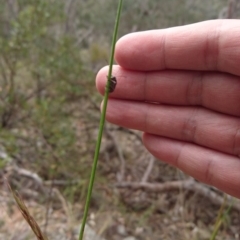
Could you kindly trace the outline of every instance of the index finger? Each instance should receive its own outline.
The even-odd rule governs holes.
[[[240,20],[213,20],[179,27],[160,30],[154,30],[129,34],[123,37],[117,42],[115,58],[118,64],[124,68],[133,70],[150,71],[168,69],[197,70],[210,71],[219,71],[231,73],[236,75],[240,75]]]

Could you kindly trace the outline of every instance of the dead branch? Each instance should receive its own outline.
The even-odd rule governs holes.
[[[19,175],[33,179],[35,183],[36,181],[37,185],[42,186],[43,186],[43,182],[40,176],[36,173],[35,173],[23,168],[21,168],[15,165],[14,167],[13,165],[13,170],[19,174]]]
[[[201,195],[209,199],[213,204],[218,205],[222,205],[224,201],[224,198],[204,185],[197,182],[193,179],[186,179],[188,180],[178,181],[172,181],[163,183],[159,183],[133,182],[127,182],[117,183],[115,186],[118,188],[130,188],[136,190],[141,189],[152,192],[164,192],[177,190],[182,189],[186,191],[191,191],[196,192]],[[240,202],[238,201],[228,201],[227,206],[232,204],[232,208],[240,211]],[[228,200],[234,199],[230,196],[228,196]]]
[[[61,180],[55,179],[54,180],[50,180],[44,181],[44,185],[47,186],[49,186],[53,184],[55,186],[63,186],[70,185],[79,184],[81,180],[79,179],[69,181],[65,180]]]

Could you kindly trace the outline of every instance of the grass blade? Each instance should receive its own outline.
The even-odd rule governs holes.
[[[15,200],[22,215],[27,222],[31,228],[35,235],[38,240],[47,240],[49,239],[45,236],[44,235],[39,226],[33,217],[30,213],[28,209],[20,195],[16,191],[12,189],[10,185],[9,186],[9,187]]]

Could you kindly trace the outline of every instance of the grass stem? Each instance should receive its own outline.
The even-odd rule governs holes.
[[[123,0],[119,0],[118,8],[115,23],[115,27],[114,29],[112,42],[111,53],[109,64],[108,80],[106,85],[103,104],[101,116],[100,121],[98,136],[95,150],[94,159],[90,177],[87,195],[84,211],[83,218],[82,222],[79,236],[79,240],[82,240],[83,238],[84,231],[87,218],[93,187],[96,171],[99,155],[102,137],[104,126],[106,114],[107,105],[109,93],[110,81],[112,76],[112,72],[114,57],[115,47],[117,36],[120,17],[122,8]]]

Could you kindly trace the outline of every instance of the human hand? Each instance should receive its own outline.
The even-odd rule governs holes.
[[[180,169],[200,181],[212,185],[233,196],[240,198],[240,20],[215,20],[179,27],[134,33],[125,36],[117,42],[115,57],[118,65],[113,67],[113,74],[117,79],[117,86],[114,92],[110,94],[106,117],[109,122],[128,128],[136,129],[143,132],[143,142],[146,148],[157,158]],[[104,93],[107,71],[106,66],[98,73],[96,81],[97,88],[102,95]]]

